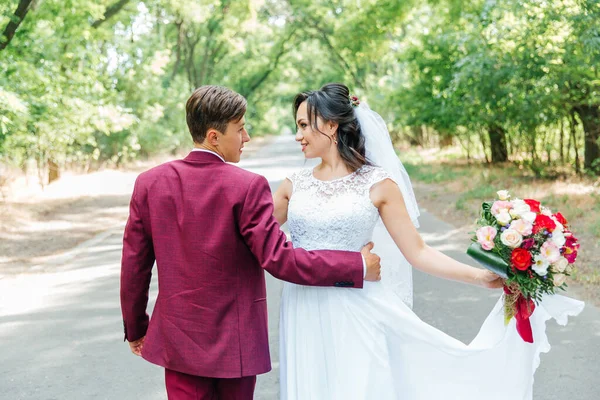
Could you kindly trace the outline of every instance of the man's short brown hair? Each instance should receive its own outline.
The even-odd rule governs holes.
[[[224,134],[228,124],[233,121],[237,122],[243,117],[246,112],[247,101],[243,96],[225,87],[210,85],[198,87],[187,101],[186,108],[186,118],[189,130],[194,142],[201,143],[205,140],[208,130],[212,128]]]

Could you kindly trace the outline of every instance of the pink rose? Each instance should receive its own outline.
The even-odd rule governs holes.
[[[490,250],[495,247],[494,240],[497,234],[496,229],[490,226],[480,227],[476,232],[477,242],[481,245],[484,250]]]
[[[541,247],[540,249],[540,253],[548,262],[553,263],[557,262],[559,259],[561,254],[559,248],[554,243],[550,241],[546,241]]]

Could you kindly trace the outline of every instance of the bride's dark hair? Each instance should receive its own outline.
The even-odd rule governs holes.
[[[308,119],[314,130],[326,136],[331,140],[329,136],[319,130],[317,123],[317,117],[321,117],[325,122],[334,122],[338,124],[337,137],[337,148],[342,158],[351,171],[355,171],[364,165],[370,165],[365,155],[365,140],[351,103],[349,89],[345,85],[337,83],[331,83],[323,86],[318,90],[299,93],[295,97],[293,105],[294,119],[296,120],[298,108],[305,100],[307,104]]]

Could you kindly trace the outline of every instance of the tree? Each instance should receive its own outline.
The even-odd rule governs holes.
[[[4,30],[0,38],[0,51],[4,50],[9,44],[13,38],[17,29],[21,24],[25,18],[30,9],[34,6],[36,0],[20,0],[18,5],[13,15]]]

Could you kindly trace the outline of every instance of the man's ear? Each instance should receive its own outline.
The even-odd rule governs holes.
[[[218,145],[219,132],[216,130],[212,128],[208,130],[206,137],[206,143],[213,147]]]

